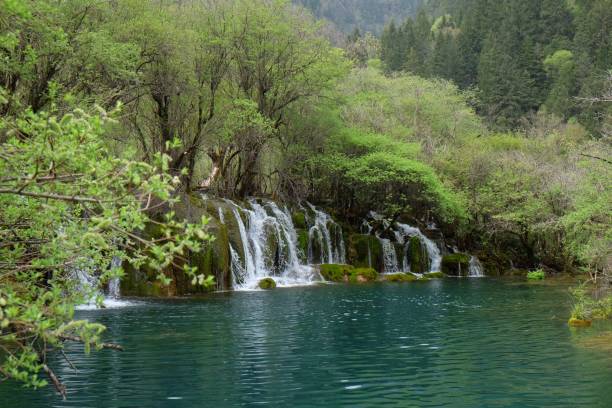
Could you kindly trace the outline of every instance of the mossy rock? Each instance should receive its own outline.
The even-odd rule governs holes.
[[[292,221],[296,229],[307,229],[306,217],[304,212],[302,211],[297,211],[292,213]]]
[[[354,283],[360,283],[371,282],[377,280],[378,276],[378,272],[372,268],[355,268],[350,271],[349,282]]]
[[[469,263],[471,258],[469,255],[462,253],[455,253],[442,257],[441,266],[441,270],[444,274],[454,276],[467,276],[469,272]]]
[[[415,273],[424,273],[429,271],[430,264],[429,256],[426,248],[418,236],[414,236],[410,238],[409,245],[409,251],[410,263],[411,271]]]
[[[303,263],[307,263],[309,240],[309,235],[308,230],[304,229],[296,229],[297,239],[297,245],[299,252],[300,259]]]
[[[351,264],[361,268],[373,268],[378,271],[382,271],[384,263],[382,246],[380,242],[375,236],[363,234],[351,234],[348,238],[348,260]]]
[[[415,275],[408,273],[396,273],[392,274],[386,274],[382,276],[383,281],[394,282],[412,282],[417,280],[418,279]]]
[[[436,279],[440,279],[445,277],[446,275],[442,272],[431,272],[424,274],[423,278]]]
[[[267,290],[275,289],[277,285],[274,279],[273,279],[269,277],[261,279],[258,283],[258,286],[260,289]]]
[[[378,279],[378,272],[372,268],[356,268],[351,265],[339,264],[323,264],[319,266],[321,275],[325,280],[335,282],[341,282],[360,283],[374,281]]]
[[[342,282],[347,281],[351,271],[355,268],[351,265],[339,264],[323,264],[319,266],[320,270],[320,273],[323,278],[328,281],[337,282]]]
[[[569,326],[576,327],[589,327],[593,324],[591,320],[585,320],[572,317],[572,318],[569,319],[568,324]]]

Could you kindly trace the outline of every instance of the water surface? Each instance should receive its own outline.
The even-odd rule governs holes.
[[[125,352],[103,351],[85,357],[74,348],[69,353],[79,372],[75,373],[64,361],[55,363],[69,390],[69,398],[64,403],[50,388],[40,391],[23,390],[10,383],[0,384],[0,408],[41,407],[223,407],[246,406],[295,407],[610,407],[612,403],[612,354],[610,348],[584,347],[581,341],[601,329],[576,331],[566,327],[568,297],[565,288],[490,280],[468,279],[406,284],[378,284],[358,286],[332,285],[254,292],[216,294],[203,299],[143,302],[131,307],[79,312],[79,317],[97,321],[109,326],[105,340],[123,344]]]

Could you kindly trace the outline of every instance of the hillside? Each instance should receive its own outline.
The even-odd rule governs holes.
[[[399,21],[405,19],[406,17],[415,15],[420,6],[428,1],[424,0],[293,0],[294,3],[300,4],[312,10],[317,17],[326,19],[334,23],[343,32],[348,33],[358,28],[362,31],[369,31],[380,35],[385,24],[392,19]]]

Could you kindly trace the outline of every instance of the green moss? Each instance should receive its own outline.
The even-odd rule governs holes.
[[[358,283],[375,281],[378,277],[378,272],[372,268],[355,268],[350,271],[349,281],[353,283]]]
[[[410,238],[409,247],[409,251],[411,271],[417,273],[426,273],[429,269],[429,257],[425,248],[418,236],[414,236]]]
[[[436,279],[444,278],[445,276],[446,275],[442,272],[431,272],[424,274],[424,276],[425,278]]]
[[[328,281],[337,282],[342,282],[348,280],[348,276],[349,276],[354,267],[350,265],[336,264],[321,264],[320,267],[320,272],[323,278]]]
[[[407,273],[397,273],[393,274],[387,274],[382,276],[382,279],[389,282],[411,282],[417,280],[417,278],[415,275]]]
[[[372,268],[356,268],[351,265],[335,264],[324,264],[320,266],[320,272],[325,280],[335,282],[346,282],[357,283],[375,281],[378,277],[378,272]]]
[[[258,286],[261,289],[268,290],[276,288],[277,285],[274,279],[267,277],[268,278],[264,278],[259,281]]]
[[[543,270],[539,269],[537,270],[531,271],[527,273],[527,279],[531,281],[535,281],[544,280],[545,278],[545,273]]]
[[[297,237],[297,245],[300,252],[302,262],[306,263],[308,254],[309,238],[308,230],[304,229],[296,229]]]
[[[292,214],[292,221],[296,229],[307,229],[305,213],[301,211],[297,211]]]
[[[348,238],[348,254],[349,262],[357,267],[362,267],[364,268],[371,267],[377,270],[382,270],[383,262],[381,242],[374,236],[362,234],[351,234]]]
[[[447,255],[442,258],[441,266],[441,270],[444,274],[454,276],[467,276],[469,269],[470,256],[466,254],[460,253],[456,253]]]

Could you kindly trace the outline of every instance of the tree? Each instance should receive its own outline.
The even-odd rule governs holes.
[[[88,99],[108,108],[114,106],[113,96],[128,85],[134,78],[132,74],[139,50],[131,45],[115,41],[109,32],[102,28],[109,18],[110,4],[89,0],[78,0],[63,2],[41,0],[34,2],[3,2],[0,6],[0,27],[2,31],[0,53],[0,84],[7,92],[7,103],[2,106],[0,114],[16,115],[23,109],[29,107],[35,112],[48,107],[54,96],[69,94]]]
[[[574,55],[570,50],[560,50],[547,57],[544,61],[544,66],[552,84],[550,91],[544,105],[550,112],[564,119],[568,119],[575,110],[575,101],[573,96],[576,94],[576,79]]]
[[[170,283],[163,270],[171,265],[176,265],[190,277],[194,285],[212,285],[212,278],[201,274],[182,257],[188,251],[196,251],[211,238],[206,232],[206,218],[194,226],[175,220],[170,211],[160,223],[155,216],[161,209],[172,206],[176,199],[174,193],[178,180],[168,173],[170,157],[160,152],[151,165],[131,160],[128,151],[121,157],[113,157],[104,144],[103,131],[111,119],[104,110],[93,116],[78,110],[60,117],[43,112],[35,113],[30,110],[14,119],[0,119],[0,176],[0,376],[23,382],[26,386],[39,387],[47,384],[38,374],[44,372],[60,394],[65,395],[65,388],[48,363],[48,355],[60,352],[65,342],[83,342],[84,350],[121,347],[102,342],[103,325],[73,319],[74,306],[91,298],[109,279],[122,276],[122,269],[113,259],[138,266],[145,265],[159,273],[158,278],[164,284]],[[85,271],[99,278],[99,285],[92,292],[78,290],[76,271]],[[161,236],[154,240],[147,238],[143,229],[152,222],[161,230]]]

